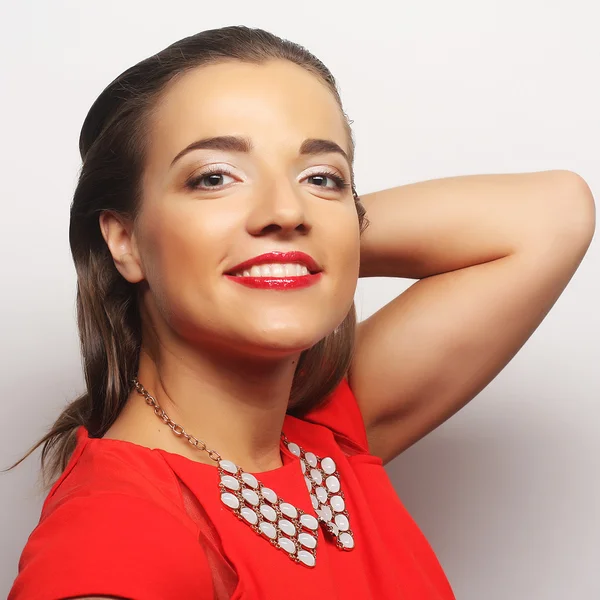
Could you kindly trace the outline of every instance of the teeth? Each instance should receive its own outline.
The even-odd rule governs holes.
[[[271,264],[255,265],[250,269],[235,273],[235,276],[252,277],[292,277],[308,275],[309,272],[306,266],[296,263],[288,263],[284,264],[280,263],[275,263]]]

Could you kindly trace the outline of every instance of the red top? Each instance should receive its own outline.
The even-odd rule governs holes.
[[[40,521],[30,536],[19,560],[19,572],[7,600],[52,600],[82,596],[105,595],[136,600],[196,599],[303,600],[313,595],[326,599],[379,600],[454,600],[454,596],[433,551],[395,493],[380,458],[369,454],[364,422],[348,383],[344,379],[327,402],[301,419],[286,414],[283,429],[289,440],[322,457],[331,456],[337,465],[355,542],[353,551],[341,551],[319,527],[315,568],[299,565],[240,520],[220,499],[218,468],[172,453],[118,440],[90,438],[84,426],[77,430],[77,446],[66,468],[52,488],[43,504]],[[315,515],[298,460],[282,443],[283,467],[255,475],[262,483],[305,512]]]

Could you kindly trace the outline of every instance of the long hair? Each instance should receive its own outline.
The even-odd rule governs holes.
[[[67,405],[46,434],[18,461],[7,470],[14,468],[42,444],[41,469],[44,487],[49,487],[65,468],[75,448],[77,427],[84,426],[91,437],[102,437],[123,409],[131,389],[131,380],[137,373],[141,340],[141,324],[136,285],[127,282],[117,270],[99,227],[99,215],[106,209],[134,220],[141,201],[141,181],[148,142],[148,122],[169,84],[192,69],[228,60],[260,64],[272,59],[283,59],[301,66],[325,82],[339,105],[348,134],[351,164],[354,158],[354,142],[348,118],[344,112],[334,77],[321,61],[303,47],[266,31],[242,26],[229,26],[223,28],[204,31],[176,42],[125,71],[106,87],[90,108],[82,127],[79,143],[82,164],[70,211],[69,241],[77,276],[77,318],[86,388],[85,392]],[[301,354],[294,376],[288,408],[289,413],[299,417],[326,400],[348,369],[353,351],[356,314],[354,304],[341,324],[331,333]],[[352,172],[352,187],[361,234],[367,226],[365,211],[355,190]]]

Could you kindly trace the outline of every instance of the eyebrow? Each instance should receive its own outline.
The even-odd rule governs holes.
[[[177,154],[171,163],[171,167],[181,158],[186,154],[194,150],[201,149],[212,149],[225,151],[249,153],[253,150],[253,145],[250,139],[246,137],[236,136],[218,136],[203,139],[193,142]],[[336,143],[331,140],[314,138],[307,138],[301,145],[299,151],[299,155],[315,155],[327,153],[334,153],[341,154],[350,166],[350,160],[346,152]]]

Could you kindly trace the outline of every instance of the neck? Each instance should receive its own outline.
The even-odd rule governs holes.
[[[159,356],[153,357],[142,349],[137,379],[156,400],[172,421],[183,427],[186,432],[206,444],[208,450],[215,450],[222,458],[230,460],[247,471],[256,473],[281,467],[280,439],[298,355],[279,360],[251,361],[230,355],[222,356],[217,352],[197,353],[182,360],[182,352],[167,352],[163,345]],[[150,445],[183,455],[200,462],[216,465],[206,453],[192,447],[183,436],[176,436],[134,388],[122,413],[121,434],[125,425],[129,430],[129,435],[137,435],[144,445]]]

